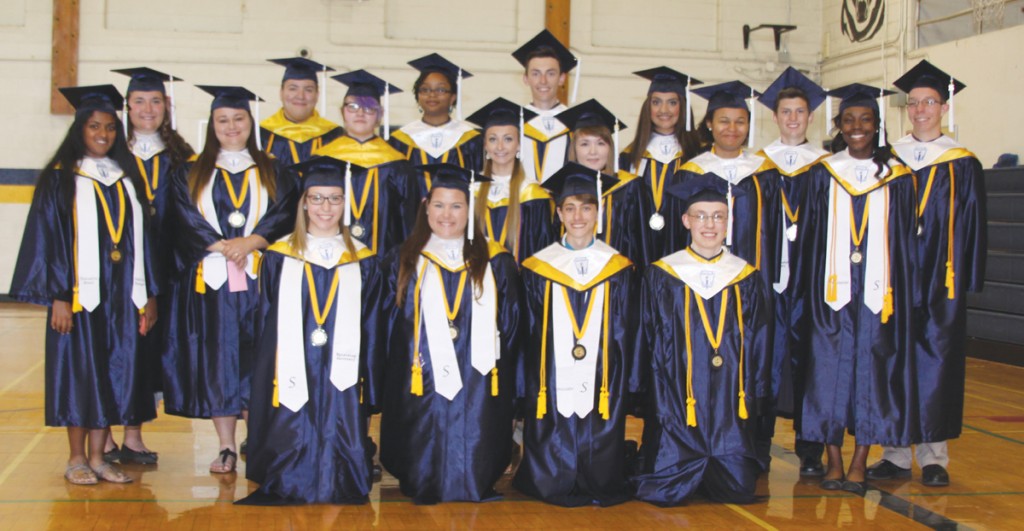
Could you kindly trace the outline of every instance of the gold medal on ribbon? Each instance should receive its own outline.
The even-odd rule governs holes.
[[[335,268],[331,285],[325,306],[321,309],[317,295],[316,287],[311,267],[309,263],[305,263],[304,266],[308,288],[310,302],[314,313],[314,317],[317,327],[310,335],[310,340],[313,347],[321,347],[328,343],[328,335],[323,326],[329,314],[337,294],[339,282],[339,276],[338,269]]]
[[[110,209],[102,190],[97,182],[93,181],[95,191],[99,197],[105,220],[112,242],[112,249],[109,255],[112,262],[116,263],[120,263],[124,257],[122,252],[118,247],[123,235],[125,225],[126,207],[123,184],[119,179],[116,184],[118,192],[119,202],[119,217],[118,226],[115,227]]]
[[[665,221],[663,216],[660,213],[656,212],[652,214],[649,220],[649,224],[650,228],[656,231],[659,231],[663,229],[665,225]]]
[[[246,222],[246,216],[240,211],[243,205],[247,196],[249,181],[248,175],[243,176],[243,184],[240,192],[236,195],[230,177],[224,169],[221,170],[225,185],[234,209],[229,215],[227,220],[229,225],[234,228],[241,228],[245,226]]]
[[[317,347],[323,346],[327,343],[328,339],[328,335],[325,329],[321,327],[318,327],[312,332],[310,337],[312,346]]]
[[[868,197],[865,203],[860,226],[858,231],[856,226],[852,204],[850,212],[851,233],[851,237],[854,248],[850,255],[850,262],[854,264],[860,264],[864,257],[861,251],[861,246],[867,227],[870,202],[870,197]]]
[[[366,234],[366,230],[361,224],[355,223],[349,227],[350,234],[354,237],[358,239],[362,239]]]
[[[111,261],[115,263],[120,263],[123,258],[123,253],[118,249],[116,244],[111,251],[110,254]]]
[[[244,226],[246,222],[246,217],[240,210],[235,210],[229,214],[228,219],[228,223],[231,227],[236,228],[240,228]]]
[[[575,360],[579,361],[584,359],[587,354],[587,350],[585,346],[581,344],[576,344],[572,350],[572,355]]]
[[[457,327],[453,324],[449,322],[449,330],[450,336],[453,341],[457,339],[459,335],[459,331]]]
[[[724,363],[724,358],[720,355],[716,354],[712,357],[711,362],[712,366],[717,369],[721,367]]]
[[[856,264],[860,264],[863,259],[863,253],[857,248],[850,254],[850,259],[851,263]]]

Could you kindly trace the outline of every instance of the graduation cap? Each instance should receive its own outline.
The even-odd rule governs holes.
[[[113,84],[59,88],[59,90],[76,110],[76,115],[90,113],[97,111],[106,112],[116,117],[117,109],[123,107],[124,99]]]
[[[211,104],[211,113],[215,110],[221,108],[230,108],[244,110],[250,110],[254,116],[253,122],[254,132],[257,147],[262,151],[261,139],[259,133],[259,102],[265,101],[254,93],[243,87],[237,86],[196,85],[196,87],[212,95],[214,99]]]
[[[176,109],[174,97],[174,81],[183,81],[183,79],[146,67],[134,67],[136,68],[115,69],[111,72],[122,74],[130,77],[126,92],[126,96],[134,91],[142,91],[146,92],[155,91],[169,96],[170,104],[171,128],[176,130]],[[122,119],[127,136],[127,102],[126,102]],[[164,82],[168,83],[169,90],[165,90]]]
[[[556,203],[560,204],[565,198],[576,195],[590,194],[596,196],[598,200],[597,234],[603,233],[603,204],[602,197],[605,191],[609,190],[619,182],[617,178],[589,168],[581,164],[569,161],[561,169],[543,182],[541,186],[549,190],[556,199]]]
[[[534,37],[511,54],[524,68],[528,67],[529,60],[537,54],[550,55],[555,57],[559,64],[562,73],[568,73],[581,64],[580,60],[548,30],[544,29]],[[581,69],[576,69],[571,103],[575,103],[579,85]]]
[[[827,99],[825,90],[798,70],[790,66],[763,91],[758,101],[773,111],[776,109],[779,93],[785,89],[797,89],[804,93],[808,102],[809,110],[813,111]]]
[[[403,92],[400,88],[362,69],[332,76],[331,78],[349,87],[345,96],[360,96],[371,97],[379,101],[383,100],[383,124],[384,140],[389,139],[390,135],[389,104],[390,94]]]
[[[472,74],[453,63],[437,53],[430,54],[413,60],[406,63],[414,68],[424,74],[432,72],[438,72],[455,81],[456,96],[457,118],[462,121],[462,79],[472,77]]]
[[[747,103],[747,98],[754,99],[761,94],[740,81],[730,81],[724,83],[692,89],[692,91],[708,101],[707,112],[709,116],[716,110],[722,108],[728,108],[747,109],[750,115],[750,125],[749,146],[752,147],[756,129],[756,116],[753,102]]]
[[[591,99],[559,113],[555,117],[574,132],[580,129],[590,127],[605,127],[613,133],[614,147],[614,153],[619,153],[618,131],[628,127],[612,113],[595,99]],[[615,162],[614,172],[618,173],[618,158],[614,156]]]
[[[654,92],[670,92],[679,94],[685,98],[686,112],[686,130],[691,131],[692,113],[690,102],[690,86],[702,84],[702,81],[665,66],[660,66],[649,69],[633,72],[633,74],[651,81],[648,90],[648,95]]]
[[[292,58],[268,59],[269,62],[285,67],[285,71],[282,79],[282,83],[288,80],[311,80],[319,86],[319,81],[318,74],[322,72],[326,79],[326,73],[335,71],[335,69],[303,57],[294,57]],[[320,114],[326,114],[326,94],[327,90],[326,84],[320,92]]]
[[[852,83],[826,92],[830,96],[841,99],[839,110],[840,116],[845,109],[852,107],[866,107],[872,109],[878,118],[879,126],[879,147],[886,145],[885,122],[885,106],[881,99],[896,92],[858,83]]]
[[[478,182],[488,182],[492,180],[472,170],[468,170],[456,165],[445,163],[435,163],[416,166],[418,170],[430,173],[432,177],[431,189],[439,188],[449,188],[463,191],[468,197],[468,209],[469,215],[468,220],[467,237],[471,242],[474,236],[475,210],[475,195],[474,184]]]
[[[933,65],[926,60],[922,60],[892,84],[907,94],[915,88],[925,87],[934,89],[942,99],[949,103],[949,130],[953,130],[955,126],[954,117],[954,95],[964,89],[966,85]]]
[[[326,156],[314,156],[306,161],[293,165],[289,169],[301,175],[301,187],[304,191],[314,186],[335,186],[344,188],[345,204],[343,222],[346,227],[351,226],[351,204],[350,199],[352,191],[351,177],[353,171],[358,171],[364,168],[346,161]]]

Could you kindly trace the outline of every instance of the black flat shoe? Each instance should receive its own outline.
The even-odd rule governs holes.
[[[241,443],[239,447],[239,451],[238,453],[243,455],[247,455],[248,443],[248,441],[246,437]]]
[[[121,447],[120,456],[120,464],[129,464],[150,465],[157,464],[158,460],[158,456],[157,453],[149,451],[137,451],[130,448],[126,445]]]
[[[107,463],[113,463],[117,462],[121,457],[121,450],[115,443],[113,449],[112,449],[103,453],[103,461]]]
[[[883,459],[870,466],[866,471],[866,478],[872,480],[906,479],[911,477],[911,469],[900,467],[889,461]]]
[[[799,473],[800,477],[820,477],[825,475],[826,471],[824,466],[820,458],[810,457],[804,457],[801,461]]]
[[[922,470],[922,484],[931,487],[944,487],[949,485],[949,476],[947,471],[942,465],[935,464],[925,466]]]
[[[824,490],[828,490],[833,491],[842,490],[845,479],[843,477],[838,479],[826,479],[820,482],[819,487]]]
[[[848,480],[844,480],[841,485],[841,490],[855,494],[859,496],[863,496],[866,492],[867,488],[867,482],[859,482]]]

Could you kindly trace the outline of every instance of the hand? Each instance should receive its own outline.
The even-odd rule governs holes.
[[[145,306],[143,312],[140,316],[139,323],[139,333],[144,336],[152,329],[156,322],[158,317],[158,313],[156,299],[150,296]]]
[[[71,303],[55,299],[52,304],[51,321],[51,328],[60,334],[64,335],[69,333],[72,329],[72,308]]]
[[[267,248],[268,243],[264,238],[258,235],[250,235],[250,236],[235,238],[223,241],[221,252],[228,260],[235,262],[238,267],[243,268],[246,266],[248,256],[255,250]]]

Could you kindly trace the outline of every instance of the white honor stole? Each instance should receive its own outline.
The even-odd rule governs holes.
[[[528,104],[526,108],[539,114],[526,123],[539,133],[542,138],[525,135],[527,141],[521,148],[522,166],[527,178],[532,177],[538,183],[543,182],[564,166],[568,145],[569,134],[565,134],[567,127],[554,116],[568,108],[560,103],[550,110],[542,110]],[[546,144],[543,157],[538,161],[540,150],[537,144]],[[538,165],[540,170],[538,175]]]
[[[670,267],[676,276],[704,300],[710,300],[729,286],[736,277],[740,275],[748,265],[746,261],[730,253],[727,248],[723,247],[720,256],[712,261],[697,258],[689,248],[677,252],[659,260]]]
[[[245,174],[248,181],[248,190],[257,192],[250,198],[244,228],[244,235],[250,235],[258,221],[265,215],[269,196],[265,187],[261,184],[257,166],[253,165],[247,168]],[[212,289],[217,290],[227,281],[227,260],[220,252],[210,252],[202,261],[204,282]],[[221,168],[215,167],[211,179],[201,192],[199,208],[202,215],[208,223],[218,234],[223,235],[214,202],[212,190],[217,179],[220,174]],[[251,278],[255,280],[257,273],[254,268],[254,256],[258,256],[257,251],[247,257],[246,273]]]
[[[308,381],[306,371],[305,350],[311,339],[305,334],[304,317],[306,313],[302,305],[305,262],[294,257],[285,257],[279,283],[279,303],[277,321],[277,377],[279,402],[295,413],[308,401]],[[335,267],[338,278],[338,289],[334,301],[336,308],[333,323],[327,328],[330,338],[329,343],[323,347],[331,352],[330,380],[338,391],[344,391],[358,383],[362,317],[361,310],[362,297],[361,268],[357,260],[347,262],[341,259]],[[309,286],[306,290],[313,290],[316,286]],[[358,248],[362,244],[354,242]],[[323,306],[327,301],[320,301]]]
[[[430,362],[436,391],[449,400],[453,400],[463,386],[459,365],[444,306],[445,302],[444,285],[439,263],[451,271],[458,272],[465,266],[459,255],[458,260],[448,260],[431,254],[430,259],[421,254],[416,268],[420,275],[422,319],[427,338]],[[496,360],[500,358],[500,337],[497,327],[497,299],[495,282],[491,268],[488,263],[483,281],[483,293],[472,293],[470,337],[471,366],[484,377],[496,367]],[[467,273],[466,281],[472,287],[472,280]],[[458,267],[452,267],[453,262],[459,263]],[[458,301],[448,301],[454,306]]]
[[[833,177],[830,181],[829,195],[826,258],[826,273],[824,277],[825,301],[835,311],[839,311],[851,301],[851,236],[852,198],[849,192],[838,182],[839,178],[855,191],[867,191],[868,226],[866,233],[867,245],[864,257],[864,303],[875,315],[880,313],[890,284],[888,242],[888,187],[884,185],[871,189],[878,182],[874,175],[878,168],[873,161],[854,159],[844,151],[831,157],[826,163],[833,173]],[[855,219],[858,226],[854,230],[859,230],[860,219]],[[888,167],[883,178],[889,174]]]
[[[734,198],[732,192],[732,187],[740,184],[743,180],[752,175],[759,169],[764,162],[764,158],[756,155],[751,155],[745,151],[741,152],[740,156],[732,159],[725,159],[710,151],[695,157],[690,161],[700,167],[706,173],[714,173],[728,182],[727,203],[729,213],[727,226],[726,245],[731,247],[733,238],[733,231],[734,217],[733,212]]]
[[[401,131],[405,133],[411,138],[418,148],[425,152],[432,158],[439,159],[447,152],[455,147],[464,134],[473,129],[468,123],[454,119],[441,126],[432,126],[418,120],[402,128]],[[451,162],[456,165],[456,160]]]
[[[601,340],[601,332],[604,326],[603,320],[606,282],[602,282],[591,290],[587,306],[592,313],[579,343],[583,346],[588,354],[581,360],[576,360],[571,353],[576,343],[570,314],[572,310],[567,303],[568,297],[567,288],[555,283],[556,289],[552,291],[552,300],[553,343],[557,410],[564,417],[568,418],[575,414],[580,418],[584,418],[594,409],[594,401],[597,390],[595,386],[598,355],[607,355],[607,346],[604,352],[600,352]],[[585,315],[576,315],[577,325],[584,326]]]
[[[114,186],[124,177],[123,170],[111,159],[97,160],[87,157],[80,161],[75,181],[76,250],[77,268],[78,300],[84,310],[93,311],[101,301],[99,241],[99,221],[97,211],[97,192],[94,182],[106,187]],[[128,199],[124,208],[131,208],[133,225],[133,283],[131,297],[136,307],[142,310],[148,299],[145,272],[143,214],[131,181],[122,184]]]
[[[941,156],[948,151],[953,149],[962,148],[960,144],[945,134],[930,142],[923,142],[916,139],[910,134],[893,143],[893,149],[906,165],[916,172],[931,165]]]

